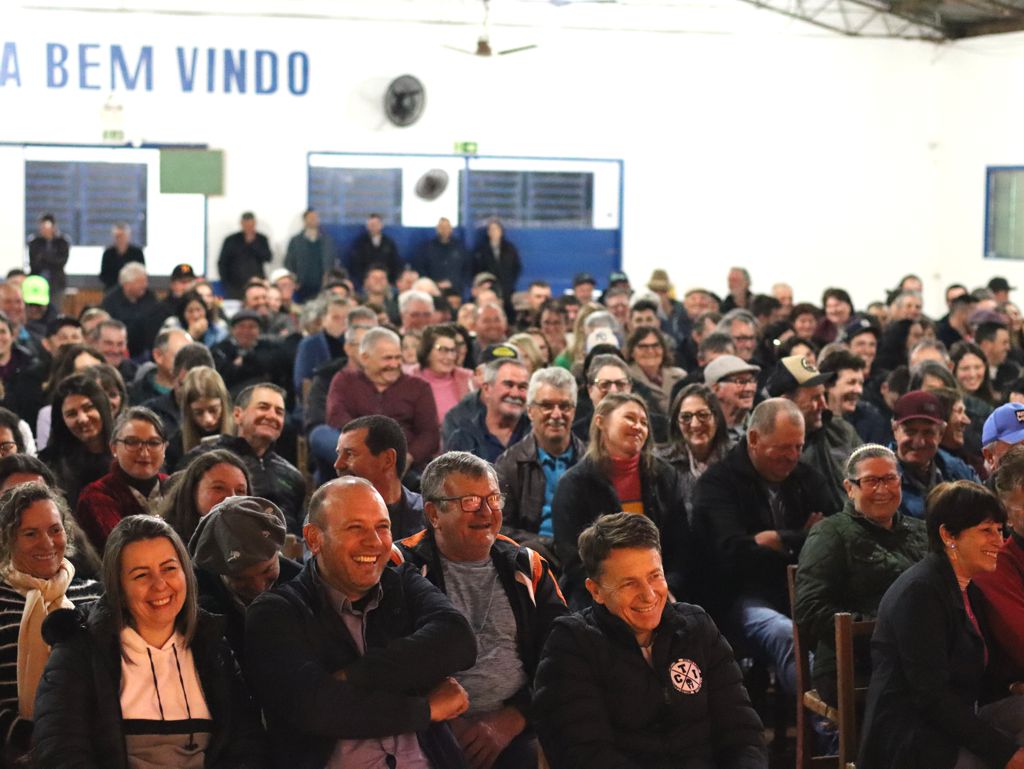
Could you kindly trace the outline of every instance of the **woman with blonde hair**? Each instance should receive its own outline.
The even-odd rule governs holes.
[[[212,367],[200,366],[189,371],[181,386],[181,415],[179,432],[170,437],[166,457],[166,466],[169,471],[176,470],[184,455],[199,444],[205,437],[233,433],[232,401],[221,375]]]

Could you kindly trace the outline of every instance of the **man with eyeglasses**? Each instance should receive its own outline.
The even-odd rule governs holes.
[[[894,403],[892,425],[902,481],[902,500],[899,512],[918,518],[925,518],[925,500],[933,488],[942,482],[960,480],[979,481],[976,473],[963,461],[942,449],[939,445],[946,428],[941,403],[933,393],[919,390],[906,393]]]
[[[751,363],[754,359],[757,343],[757,336],[758,330],[757,321],[751,313],[743,309],[733,309],[724,315],[716,330],[730,335],[736,348],[736,355],[746,362]]]
[[[532,683],[543,645],[555,619],[569,613],[547,562],[535,551],[499,535],[505,501],[492,465],[468,452],[449,452],[430,462],[421,479],[427,530],[397,543],[399,555],[394,558],[414,565],[425,577],[445,593],[470,624],[477,641],[478,655],[476,665],[454,676],[469,695],[469,710],[449,723],[472,767],[503,769],[535,769],[538,764],[537,741],[527,717],[532,695]]]
[[[736,445],[746,434],[748,417],[753,407],[757,386],[757,377],[761,367],[749,363],[735,355],[723,354],[714,359],[704,368],[704,381],[712,390],[719,400],[725,416],[731,445]]]
[[[500,455],[494,466],[506,497],[502,533],[520,543],[538,551],[557,569],[559,565],[552,548],[553,532],[551,517],[551,503],[559,480],[586,452],[586,444],[572,433],[577,397],[577,385],[571,374],[563,368],[551,367],[538,370],[531,376],[527,393],[527,412],[531,425],[531,433]]]
[[[525,407],[529,376],[529,371],[525,363],[517,359],[494,360],[485,366],[480,398],[485,410],[475,420],[463,424],[452,433],[445,446],[447,451],[468,451],[493,463],[504,450],[523,439],[529,431],[530,423],[525,413]]]

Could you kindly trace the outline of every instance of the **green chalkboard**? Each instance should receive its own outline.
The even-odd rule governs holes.
[[[223,195],[223,150],[199,150],[169,149],[160,151],[160,193],[185,193],[211,195]]]

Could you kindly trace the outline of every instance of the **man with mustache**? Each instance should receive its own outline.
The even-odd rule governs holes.
[[[557,568],[558,564],[552,549],[553,536],[551,505],[559,479],[585,454],[586,444],[572,433],[577,400],[577,386],[575,380],[567,370],[557,367],[539,369],[531,377],[527,394],[527,412],[531,425],[531,433],[501,454],[495,464],[501,487],[506,496],[502,533],[520,543],[538,551]]]
[[[438,452],[440,434],[435,400],[430,385],[422,379],[405,375],[401,369],[400,339],[397,334],[387,328],[373,328],[366,332],[361,341],[359,349],[360,370],[341,369],[332,379],[327,398],[326,424],[339,430],[355,418],[375,414],[391,417],[401,426],[408,443],[408,466],[418,474]]]
[[[529,431],[530,423],[525,413],[526,396],[528,387],[529,371],[526,365],[518,359],[495,360],[485,366],[481,400],[486,409],[476,420],[462,425],[453,432],[445,448],[449,451],[467,451],[493,463],[506,448],[519,442]]]

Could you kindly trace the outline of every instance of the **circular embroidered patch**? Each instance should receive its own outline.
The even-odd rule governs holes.
[[[702,674],[700,668],[693,661],[686,659],[679,659],[669,667],[669,677],[676,690],[684,694],[695,694],[700,691],[702,684]]]

